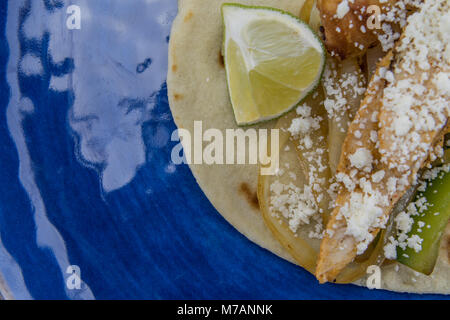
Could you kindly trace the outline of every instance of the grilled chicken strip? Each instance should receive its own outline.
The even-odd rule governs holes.
[[[322,22],[326,47],[330,53],[344,59],[363,55],[367,49],[381,43],[385,52],[393,48],[394,42],[399,39],[401,30],[405,24],[407,15],[414,10],[413,1],[407,0],[317,0],[317,7],[320,13]]]

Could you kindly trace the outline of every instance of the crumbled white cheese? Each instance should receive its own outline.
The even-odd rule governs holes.
[[[389,177],[387,184],[387,189],[389,194],[394,194],[397,188],[397,183],[398,179],[394,177]]]
[[[374,183],[378,183],[381,182],[385,175],[385,171],[383,170],[379,170],[381,171],[378,171],[372,175],[372,180]]]
[[[386,71],[384,78],[389,82],[393,82],[395,79],[394,75],[392,71],[388,70],[389,71]]]
[[[366,148],[360,148],[355,151],[355,153],[349,156],[349,160],[350,160],[352,166],[358,169],[362,169],[366,168],[369,172],[372,168],[372,165],[373,157],[370,151]]]
[[[339,74],[337,73],[338,66],[332,62],[325,68],[323,79],[323,85],[326,95],[324,102],[325,109],[327,110],[328,117],[339,124],[343,116],[347,114],[351,108],[351,101],[348,99],[354,99],[364,94],[366,90],[365,86],[365,82],[362,74],[355,72],[346,72]],[[346,128],[341,128],[341,132],[346,132]]]
[[[413,124],[409,117],[405,115],[402,115],[395,119],[394,118],[394,122],[393,126],[395,129],[395,134],[398,136],[404,136],[409,132],[413,125]]]
[[[292,135],[297,135],[301,133],[307,133],[311,128],[311,123],[310,119],[304,118],[295,118],[294,120],[293,118],[291,125],[288,129],[288,130],[291,134]]]
[[[377,131],[373,130],[370,133],[370,140],[374,143],[376,143],[378,140],[378,135]]]
[[[445,95],[450,96],[450,84],[449,73],[441,72],[437,74],[436,74],[434,79],[433,80],[434,83],[439,91],[440,92]]]
[[[400,212],[395,219],[396,224],[396,228],[403,233],[407,233],[411,231],[413,220],[406,212]]]
[[[423,241],[424,240],[417,235],[412,235],[411,237],[407,239],[407,246],[411,248],[417,252],[419,252],[422,250],[422,246],[421,245]]]
[[[281,183],[279,180],[275,180],[270,187],[271,194],[270,201],[270,210],[273,215],[277,216],[281,214],[282,217],[287,220],[290,230],[295,233],[299,226],[309,224],[312,216],[318,213],[318,209],[313,196],[311,188],[307,186],[302,190],[291,183],[286,185]]]
[[[342,0],[337,7],[337,9],[336,13],[338,18],[341,19],[350,11],[349,5],[347,0]]]
[[[370,228],[382,228],[385,226],[386,220],[383,216],[383,211],[382,206],[386,203],[387,199],[378,192],[374,192],[371,194],[365,194],[358,192],[353,192],[351,195],[350,201],[341,208],[339,213],[346,219],[347,227],[346,234],[351,235],[355,238],[358,243],[358,248],[357,253],[360,254],[366,250],[368,245],[373,239]]]
[[[396,246],[397,248],[397,241],[391,236],[390,238],[389,236],[389,241],[384,247],[384,254],[387,259],[395,260],[397,257]]]
[[[337,173],[336,176],[336,181],[339,182],[343,183],[346,189],[351,192],[352,191],[354,190],[356,185],[352,178],[344,173]]]

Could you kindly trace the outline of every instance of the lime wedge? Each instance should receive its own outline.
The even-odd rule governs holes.
[[[238,4],[225,3],[222,7],[222,13],[225,27],[223,52],[225,60],[228,88],[237,124],[242,125],[248,125],[276,118],[287,112],[300,103],[319,83],[325,64],[325,52],[321,41],[308,25],[293,15],[276,9],[264,7],[251,7]]]

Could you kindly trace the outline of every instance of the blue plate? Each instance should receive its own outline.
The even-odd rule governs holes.
[[[12,0],[0,2],[0,264],[2,293],[6,298],[35,299],[294,299],[396,299],[443,298],[436,295],[423,296],[370,290],[350,285],[319,285],[311,275],[252,243],[241,235],[220,216],[201,191],[187,166],[175,166],[170,161],[170,152],[175,144],[170,138],[175,127],[168,104],[165,80],[170,27],[177,10],[177,0],[96,0],[70,1],[72,6],[61,0]]]

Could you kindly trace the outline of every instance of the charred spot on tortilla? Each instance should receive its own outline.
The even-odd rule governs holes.
[[[249,204],[254,208],[259,210],[259,203],[257,195],[257,193],[252,191],[250,187],[247,183],[243,182],[242,184],[241,182],[239,189],[241,193],[245,196]]]
[[[176,100],[177,101],[182,99],[184,97],[180,94],[175,93],[174,96],[174,100]]]
[[[193,12],[191,11],[189,11],[184,18],[184,22],[188,22],[193,16]]]
[[[325,43],[327,39],[326,38],[325,30],[323,26],[320,26],[319,29],[320,36],[321,40]]]
[[[447,257],[450,264],[450,236],[448,236],[446,240],[446,243]]]
[[[218,56],[218,60],[219,64],[222,68],[225,68],[224,58],[221,50],[219,50]]]
[[[178,67],[177,66],[175,63],[173,66],[172,64],[172,71],[175,72],[176,72]]]

